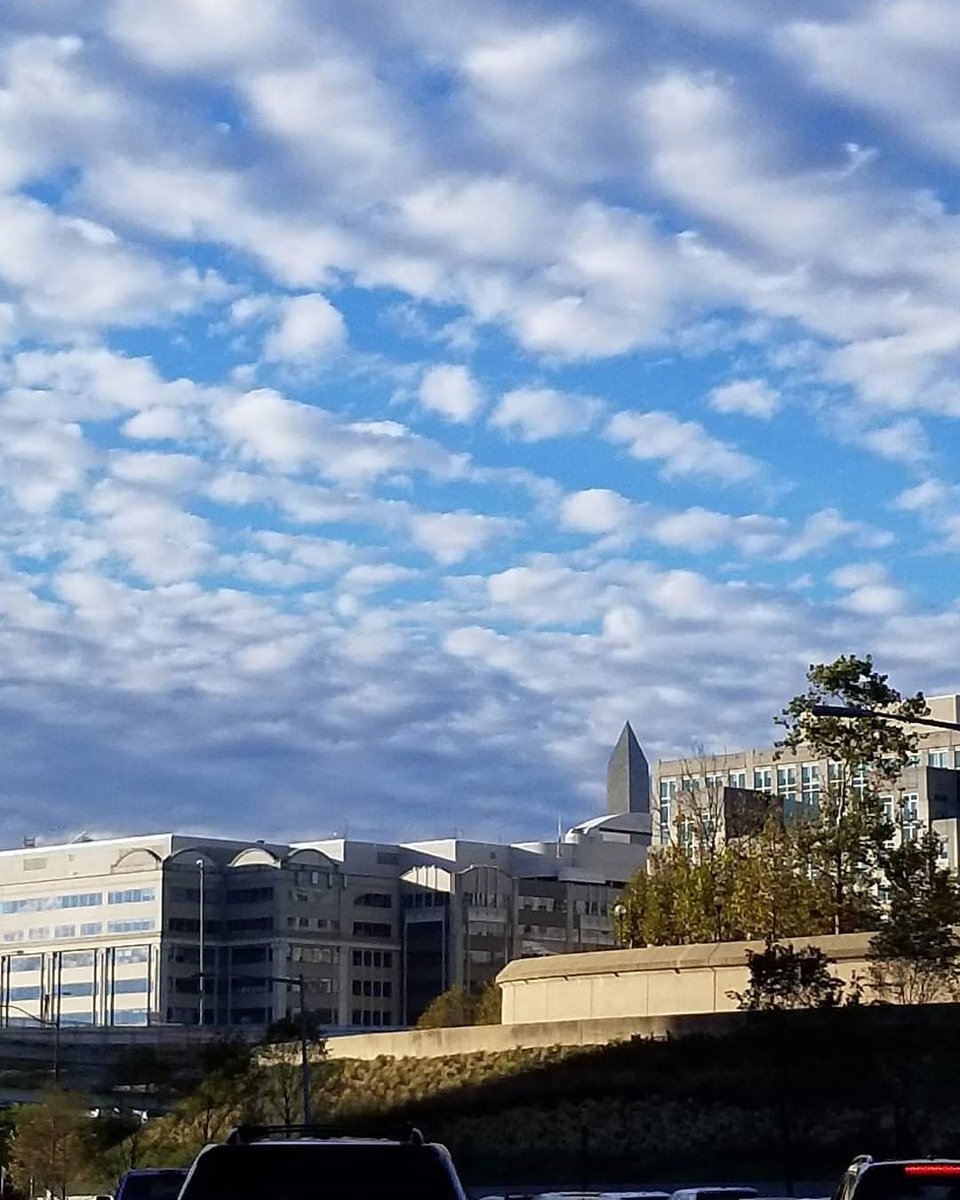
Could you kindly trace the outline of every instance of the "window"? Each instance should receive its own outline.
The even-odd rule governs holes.
[[[24,859],[22,864],[24,872],[46,870],[49,861],[44,857],[34,857],[32,858]]]
[[[796,783],[796,766],[788,764],[776,767],[777,781],[777,797],[786,801],[795,801],[797,797]]]
[[[231,920],[227,922],[227,929],[231,932],[243,932],[257,930],[272,930],[274,922],[272,917],[258,917],[256,918],[247,918]]]
[[[76,937],[76,925],[59,925],[54,927],[53,935],[55,939],[67,939]]]
[[[21,929],[17,931],[8,931],[3,934],[3,941],[7,943],[19,942],[24,940],[24,933]]]
[[[932,749],[928,753],[928,766],[935,768],[946,768],[948,765],[948,759],[949,751],[945,748]]]
[[[960,747],[956,747],[953,752],[953,765],[954,769],[960,769]]]
[[[854,769],[851,780],[852,790],[862,799],[868,785],[867,769],[864,764],[857,764]]]
[[[114,1013],[114,1024],[119,1025],[147,1025],[147,1013],[145,1009],[130,1009],[128,1010],[119,1010]]]
[[[129,979],[118,979],[114,981],[114,994],[135,994],[144,993],[149,990],[149,983],[146,977],[140,977]]]
[[[151,919],[144,919],[140,920],[116,920],[107,922],[107,933],[113,933],[143,932],[152,931],[155,927],[155,922]],[[171,920],[171,927],[173,923]]]
[[[742,789],[746,789],[747,785],[747,777],[745,769],[744,770],[731,771],[728,776],[728,780],[729,786]]]
[[[270,948],[265,946],[234,947],[231,952],[231,963],[239,965],[245,965],[259,963],[264,963],[270,960],[269,955]]]
[[[720,796],[725,783],[723,775],[718,773],[709,773],[705,775],[705,786],[708,794],[712,799]]]
[[[673,808],[676,795],[677,780],[673,778],[660,779],[659,788],[659,809],[660,835],[661,841],[669,841],[670,833],[673,812]]]
[[[83,937],[98,936],[102,933],[102,923],[98,922],[81,924],[80,929],[80,935]]]
[[[384,938],[390,938],[392,935],[392,927],[390,924],[362,921],[357,921],[353,923],[353,936],[362,936]]]
[[[0,914],[10,915],[25,912],[36,912],[99,906],[102,902],[102,893],[86,893],[84,894],[71,894],[54,897],[33,897],[21,899],[0,901]]]
[[[62,965],[64,969],[92,967],[94,960],[94,955],[92,951],[80,952],[66,952],[61,954],[60,959]]]
[[[308,962],[322,964],[331,964],[338,961],[338,949],[333,947],[293,946],[292,951],[293,960],[297,962]]]
[[[49,936],[49,927],[38,927],[36,928],[31,928],[28,932],[28,940],[37,941],[47,940]]]
[[[11,987],[9,990],[9,998],[14,1001],[23,1001],[36,1000],[40,999],[40,988],[37,986],[23,986],[19,987]]]
[[[753,777],[753,789],[771,794],[773,791],[773,773],[772,768],[759,768],[754,770]]]
[[[918,837],[920,825],[919,808],[919,798],[917,793],[904,793],[902,803],[903,839],[908,840],[914,840]]]
[[[359,895],[354,902],[355,906],[368,907],[391,908],[393,899],[391,894],[377,893],[370,892]]]
[[[68,998],[91,997],[93,994],[93,984],[90,982],[64,982],[61,986],[60,991],[61,997]]]
[[[274,897],[274,888],[269,886],[264,887],[240,889],[228,892],[226,898],[228,904],[254,904],[272,901]]]
[[[39,970],[41,965],[41,958],[38,956],[23,957],[15,956],[9,959],[10,966],[9,968],[11,972],[31,972]]]
[[[818,763],[807,763],[802,765],[801,774],[802,800],[805,804],[813,806],[819,804],[820,794],[820,767]]]
[[[119,964],[144,963],[149,961],[150,953],[149,947],[145,946],[137,946],[133,947],[120,947],[115,950],[115,962]]]
[[[151,902],[156,899],[156,892],[154,888],[136,888],[119,891],[109,891],[108,896],[108,905],[114,905],[121,904]]]

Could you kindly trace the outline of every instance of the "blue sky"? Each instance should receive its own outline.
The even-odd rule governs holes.
[[[958,360],[960,356],[960,34],[951,0],[506,2],[222,0],[8,0],[0,43],[0,724],[4,765],[3,840],[166,827],[276,837],[544,836],[596,809],[608,751],[628,718],[651,757],[771,741],[773,714],[801,687],[808,662],[869,651],[900,687],[938,693],[960,687]]]

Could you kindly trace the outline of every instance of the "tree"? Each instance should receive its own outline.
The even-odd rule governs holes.
[[[426,1008],[416,1023],[416,1029],[426,1029],[500,1023],[500,987],[492,980],[481,990],[473,991],[460,984],[455,985],[435,997]]]
[[[646,868],[631,878],[619,901],[617,931],[619,943],[635,946],[752,939],[769,936],[793,936],[830,931],[822,887],[812,878],[795,839],[774,813],[754,835],[728,840],[704,857],[698,854],[696,843],[677,842],[651,855]]]
[[[828,971],[830,961],[819,947],[809,946],[797,951],[792,944],[783,944],[768,937],[763,952],[747,951],[749,985],[745,991],[728,993],[743,1011],[773,1011],[804,1008],[834,1008],[841,1002],[844,988],[843,981]]]
[[[960,922],[960,890],[948,870],[940,865],[941,841],[929,830],[918,838],[903,837],[884,852],[882,867],[889,894],[888,907],[880,928],[871,941],[867,956],[870,963],[869,980],[877,998],[905,1005],[920,1004],[955,997],[960,987],[960,942],[953,926]]]
[[[816,705],[831,704],[874,710],[882,714],[908,718],[922,717],[929,713],[922,693],[904,699],[873,666],[872,658],[845,655],[828,664],[811,665],[807,673],[808,689],[791,700],[776,722],[787,731],[777,748],[828,760],[827,778],[822,780],[817,813],[807,814],[798,821],[797,838],[816,875],[826,881],[834,933],[876,928],[879,917],[877,885],[881,857],[892,832],[879,800],[882,789],[889,788],[917,750],[918,736],[909,726],[881,715],[852,718],[814,715]]]
[[[495,981],[491,981],[479,994],[476,1000],[473,1023],[477,1025],[495,1025],[501,1023],[502,1015],[502,1007],[501,988]]]
[[[16,1113],[16,1130],[10,1146],[10,1164],[14,1185],[26,1196],[47,1192],[53,1196],[66,1197],[75,1181],[88,1166],[85,1139],[89,1119],[81,1099],[75,1094],[59,1088],[50,1088],[39,1104],[18,1106]]]

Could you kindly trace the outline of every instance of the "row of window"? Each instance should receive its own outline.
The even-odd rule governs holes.
[[[390,998],[392,994],[392,985],[390,981],[370,980],[354,980],[352,984],[352,995],[358,996]]]
[[[392,1025],[392,1014],[389,1010],[385,1011],[371,1011],[354,1009],[352,1013],[352,1024],[356,1026],[372,1027],[387,1026]]]
[[[28,912],[52,911],[81,908],[101,907],[104,901],[103,893],[98,892],[39,897],[32,897],[0,901],[0,914],[10,915]],[[149,902],[156,900],[156,891],[153,887],[113,891],[107,892],[107,905]]]
[[[339,961],[339,949],[332,947],[294,946],[290,949],[293,962],[303,962],[325,964],[332,964]]]
[[[393,968],[393,953],[388,951],[353,950],[352,955],[352,964],[356,967],[374,967]]]
[[[319,930],[329,930],[332,932],[339,932],[340,926],[339,919],[313,918],[306,916],[297,917],[287,917],[287,928],[310,929],[314,927]]]
[[[114,980],[112,990],[114,995],[127,994],[141,994],[149,991],[149,980],[143,978],[119,979]],[[64,982],[58,990],[60,995],[65,998],[90,997],[94,995],[94,984],[85,980],[75,982]],[[9,988],[8,997],[10,1001],[35,1001],[41,999],[42,993],[40,985],[23,985]]]
[[[106,924],[106,932],[113,934],[136,932],[151,932],[157,927],[152,919],[109,920]],[[4,931],[3,936],[3,943],[19,943],[27,941],[45,941],[50,939],[51,931],[48,927],[37,929]],[[56,926],[52,928],[52,938],[58,940],[73,939],[78,936],[78,927],[73,924]],[[101,935],[105,929],[102,922],[80,924],[79,929],[79,937],[92,937]]]
[[[389,939],[392,935],[392,925],[373,922],[358,921],[353,923],[353,936],[361,936],[383,938]]]

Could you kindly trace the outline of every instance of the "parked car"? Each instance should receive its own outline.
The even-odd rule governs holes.
[[[186,1169],[176,1168],[160,1168],[156,1169],[136,1169],[126,1172],[120,1180],[114,1200],[176,1200],[188,1173]]]
[[[449,1153],[442,1145],[427,1143],[419,1131],[410,1127],[391,1137],[347,1137],[319,1126],[245,1127],[234,1130],[224,1143],[206,1146],[190,1168],[179,1200],[314,1200],[320,1187],[325,1200],[467,1200]]]
[[[861,1155],[854,1159],[841,1178],[831,1200],[960,1200],[960,1160],[944,1159],[874,1160],[870,1155]]]
[[[758,1195],[757,1190],[749,1187],[731,1186],[704,1186],[700,1187],[686,1188],[676,1190],[672,1193],[671,1200],[754,1200]]]

